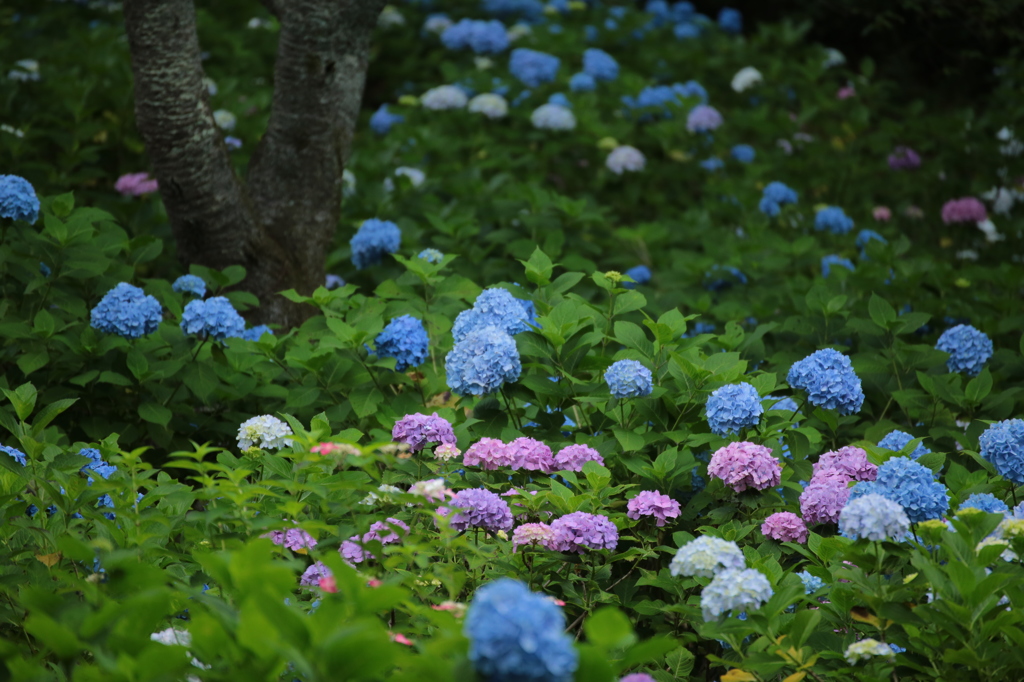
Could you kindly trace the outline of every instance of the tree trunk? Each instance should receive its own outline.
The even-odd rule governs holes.
[[[137,123],[150,155],[183,264],[195,263],[220,269],[237,264],[246,267],[247,275],[241,286],[261,299],[255,319],[288,327],[301,323],[312,311],[277,295],[289,287],[307,295],[324,282],[325,258],[339,221],[343,167],[350,147],[365,80],[371,34],[384,0],[262,0],[280,19],[281,29],[275,72],[275,89],[268,128],[251,159],[248,188],[237,178],[212,115],[204,85],[193,0],[125,0],[124,10],[134,73]]]

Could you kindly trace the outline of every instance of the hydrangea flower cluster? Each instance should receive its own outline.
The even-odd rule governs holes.
[[[855,540],[860,539],[880,541],[889,539],[898,542],[903,540],[910,528],[910,522],[902,507],[897,503],[877,494],[870,494],[850,500],[839,516],[839,527],[842,535]]]
[[[883,244],[887,244],[888,242],[884,237],[874,230],[868,229],[861,229],[858,234],[855,241],[855,244],[861,251],[862,258],[864,255],[864,251],[871,241],[877,241]]]
[[[936,344],[936,349],[951,354],[946,364],[949,371],[963,373],[973,377],[979,374],[983,367],[993,355],[993,343],[987,335],[970,325],[961,324],[948,329],[941,335]]]
[[[472,113],[479,113],[490,119],[499,119],[507,116],[509,106],[505,98],[498,94],[492,93],[483,93],[472,98],[468,104],[468,110]]]
[[[796,574],[804,584],[805,594],[812,594],[823,588],[825,585],[824,581],[820,578],[811,574],[805,570]]]
[[[427,248],[420,252],[417,257],[432,264],[438,264],[443,260],[444,254],[439,250],[432,248]]]
[[[681,511],[680,504],[667,495],[663,495],[658,490],[653,491],[642,491],[627,503],[627,517],[634,520],[638,520],[645,516],[655,517],[657,527],[664,527],[668,518],[677,518]]]
[[[172,290],[178,293],[187,293],[202,299],[206,294],[207,290],[205,281],[202,278],[195,275],[187,274],[179,277],[172,283]]]
[[[410,486],[409,493],[415,495],[421,496],[432,502],[438,502],[450,497],[454,497],[454,492],[447,487],[444,478],[437,478],[428,480],[418,481]]]
[[[100,332],[114,334],[130,339],[136,339],[156,331],[162,318],[162,309],[156,298],[145,294],[143,290],[123,281],[106,293],[96,306],[90,311],[90,325]]]
[[[396,359],[395,370],[401,372],[409,368],[419,366],[427,359],[429,352],[429,339],[426,331],[421,321],[409,315],[403,315],[391,320],[374,340],[377,355],[381,357],[392,357]]]
[[[877,479],[878,467],[868,460],[866,450],[853,446],[847,446],[835,451],[830,451],[822,454],[814,464],[812,478],[830,471],[840,473],[854,481],[873,481]]]
[[[398,226],[393,222],[372,218],[364,221],[350,241],[352,256],[352,261],[356,268],[361,270],[368,266],[378,264],[385,254],[395,253],[399,248],[401,240],[401,232]]]
[[[147,172],[139,172],[137,173],[130,173],[120,176],[114,185],[114,189],[122,195],[136,197],[155,192],[159,189],[158,180],[151,178]]]
[[[493,326],[485,326],[471,332],[463,339],[455,344],[454,348],[446,356],[445,365],[448,386],[454,392],[460,395],[483,395],[497,391],[503,384],[517,381],[521,372],[520,356],[514,340],[500,328]]]
[[[912,148],[905,146],[897,146],[888,158],[889,167],[895,170],[906,170],[918,168],[921,164],[921,158]]]
[[[703,535],[679,547],[670,564],[670,573],[674,576],[699,577],[712,578],[718,573],[728,570],[743,570],[746,566],[744,555],[736,543],[707,535]]]
[[[807,391],[811,404],[826,409],[835,409],[842,415],[854,414],[860,410],[865,397],[862,389],[861,382],[855,373],[848,357],[833,349],[827,348],[815,352],[803,359],[793,364],[787,375],[787,380],[791,387]]]
[[[949,201],[942,207],[941,214],[943,222],[947,224],[956,223],[976,223],[988,219],[987,211],[983,203],[975,197],[963,197]]]
[[[988,513],[1010,515],[1010,510],[1007,504],[990,493],[976,493],[969,496],[960,506],[958,512],[967,509],[976,509]]]
[[[555,536],[551,547],[557,551],[583,553],[585,548],[594,549],[615,549],[618,542],[618,529],[606,516],[574,511],[555,520],[550,524]]]
[[[762,573],[754,569],[730,569],[718,573],[709,585],[702,590],[701,604],[704,621],[709,622],[717,619],[729,611],[751,611],[759,608],[774,595],[770,582]]]
[[[318,545],[318,541],[307,532],[300,528],[292,528],[282,531],[272,531],[260,537],[268,538],[276,545],[283,546],[293,551],[309,550],[314,548]]]
[[[468,95],[460,88],[453,85],[442,85],[433,88],[424,93],[419,100],[424,109],[436,111],[442,110],[461,109],[466,107],[468,102]]]
[[[932,471],[913,460],[905,457],[894,457],[879,467],[876,482],[859,482],[851,491],[849,501],[871,494],[878,494],[900,505],[911,522],[917,523],[931,519],[940,518],[949,509],[949,497],[945,486],[935,480]]]
[[[851,496],[851,491],[848,485],[852,479],[840,471],[826,470],[813,477],[809,484],[805,487],[800,496],[799,501],[802,516],[806,524],[829,523],[836,523],[842,510]]]
[[[394,191],[395,187],[395,180],[400,177],[407,178],[413,187],[419,187],[426,181],[426,173],[418,168],[403,166],[396,168],[392,174],[394,178],[390,177],[384,178],[383,185],[385,191],[390,192]]]
[[[623,280],[622,286],[630,290],[639,284],[646,284],[650,282],[652,277],[651,269],[644,265],[637,265],[626,271],[624,275],[632,279],[633,283]]]
[[[748,280],[747,276],[737,268],[733,266],[726,266],[715,264],[704,274],[704,288],[713,291],[723,291],[737,284],[747,284]]]
[[[512,469],[516,470],[521,469],[529,471],[539,471],[545,473],[550,473],[555,470],[551,448],[541,441],[526,437],[519,437],[510,442],[506,447],[513,459]]]
[[[619,399],[641,397],[649,395],[653,392],[653,377],[651,371],[638,361],[626,359],[614,362],[604,373],[604,378],[609,387],[611,393],[614,397]]]
[[[509,45],[507,30],[503,23],[497,20],[483,20],[463,19],[446,28],[441,35],[441,41],[448,49],[455,50],[470,49],[477,54],[496,54],[508,49]]]
[[[21,451],[13,447],[7,446],[0,444],[0,450],[6,453],[21,465],[23,466],[27,466],[27,456]]]
[[[403,417],[394,424],[391,437],[397,442],[407,444],[412,452],[419,452],[429,443],[440,443],[454,446],[457,441],[450,423],[435,412],[430,416],[419,413],[409,414]]]
[[[619,682],[656,682],[656,680],[651,676],[645,673],[634,673],[622,677]]]
[[[509,506],[499,495],[482,488],[460,490],[449,503],[455,513],[451,516],[450,527],[457,531],[464,531],[470,528],[480,528],[490,533],[512,530],[513,520]],[[442,513],[443,508],[439,508],[437,513]],[[448,514],[446,509],[443,513]]]
[[[245,451],[253,447],[257,447],[267,450],[278,450],[292,445],[290,437],[293,433],[289,425],[271,415],[260,415],[247,420],[240,425],[237,436],[237,444],[240,451]]]
[[[535,109],[531,116],[531,122],[534,127],[540,129],[561,131],[574,129],[576,126],[576,119],[572,111],[567,107],[557,104],[547,103]]]
[[[727,33],[734,34],[738,34],[742,32],[742,15],[740,11],[732,8],[725,7],[720,10],[718,17],[718,23],[721,30]]]
[[[809,532],[803,520],[793,512],[777,512],[767,517],[761,526],[761,531],[764,536],[780,542],[786,542],[805,543],[808,538]]]
[[[220,340],[231,338],[241,338],[245,330],[245,321],[235,309],[227,298],[218,296],[203,300],[202,299],[190,301],[185,307],[182,316],[180,327],[185,334]]]
[[[764,188],[761,199],[759,203],[759,210],[770,217],[778,216],[781,211],[781,206],[788,204],[797,204],[799,194],[781,182],[773,181]]]
[[[981,457],[993,464],[999,474],[1008,480],[1019,484],[1024,483],[1024,420],[1018,419],[1009,419],[990,425],[979,439]]]
[[[577,472],[582,471],[584,464],[589,461],[593,461],[604,466],[604,458],[593,448],[583,444],[575,444],[563,447],[554,457],[554,471],[570,471]]]
[[[890,646],[871,638],[867,638],[853,643],[848,646],[844,655],[846,660],[850,665],[854,665],[860,662],[869,660],[875,656],[881,656],[892,658],[894,653]]]
[[[821,261],[822,277],[828,278],[834,266],[840,266],[845,268],[850,271],[855,271],[855,266],[850,259],[833,254],[822,257]]]
[[[639,172],[645,169],[646,160],[643,154],[633,146],[623,145],[617,147],[610,152],[606,160],[606,167],[611,171],[617,175],[621,175],[625,172]]]
[[[372,130],[378,135],[384,135],[388,133],[394,125],[401,123],[405,120],[403,115],[390,113],[387,104],[382,104],[374,113],[371,117],[369,123]]]
[[[0,175],[0,217],[23,221],[33,224],[37,221],[40,208],[40,203],[33,187],[26,179],[15,175]]]
[[[756,157],[756,152],[752,146],[745,144],[737,144],[730,149],[730,156],[738,162],[746,164],[752,163]]]
[[[815,217],[815,230],[820,231],[828,230],[830,233],[841,235],[849,233],[854,228],[854,221],[846,215],[842,208],[833,206],[829,206],[818,211]]]
[[[333,573],[326,565],[319,561],[317,561],[305,570],[300,579],[300,585],[308,587],[318,587],[322,579],[333,577]]]
[[[510,73],[527,87],[535,88],[545,83],[555,80],[561,62],[557,57],[538,51],[526,48],[518,48],[512,51],[509,64]]]
[[[516,527],[512,535],[513,553],[516,552],[519,546],[526,546],[535,545],[550,549],[554,549],[555,533],[549,525],[544,523],[527,523]]]
[[[578,665],[578,657],[570,636],[566,634],[564,617],[559,607],[548,597],[531,592],[528,587],[519,581],[504,578],[477,589],[468,609],[463,632],[470,641],[469,658],[477,672],[488,680],[520,680],[524,682],[571,682]]]
[[[513,297],[511,293],[499,287],[493,287],[484,290],[476,299],[472,308],[461,313],[456,318],[452,331],[454,339],[457,343],[463,340],[472,332],[487,326],[493,326],[503,330],[506,334],[513,335],[529,330],[530,317],[524,302]]]
[[[714,453],[708,466],[708,475],[721,480],[737,493],[748,489],[761,490],[779,485],[781,475],[781,468],[779,460],[771,455],[771,448],[743,441],[728,444]]]
[[[722,125],[724,120],[720,113],[714,108],[706,104],[702,104],[695,107],[690,111],[687,117],[686,127],[688,131],[701,133],[713,131]]]
[[[762,82],[763,76],[759,70],[751,66],[747,66],[739,70],[732,78],[730,85],[733,90],[738,93],[742,92]]]
[[[501,467],[512,466],[515,461],[515,457],[506,444],[500,440],[492,438],[484,437],[469,447],[465,452],[463,459],[463,463],[468,466],[479,466],[486,470],[496,470]]]
[[[590,48],[584,51],[583,60],[583,72],[598,81],[612,81],[619,77],[619,64],[611,55],[602,50],[594,48]]]
[[[757,390],[749,383],[741,382],[723,386],[712,392],[706,403],[706,416],[712,432],[717,435],[722,436],[739,433],[743,429],[756,427],[764,410]]]
[[[596,89],[596,79],[592,76],[583,72],[574,74],[570,79],[569,85],[571,92],[589,92]]]
[[[898,430],[894,430],[878,441],[878,446],[894,452],[899,452],[915,438],[911,434]],[[912,459],[916,459],[925,454],[932,452],[922,444],[924,443],[919,443],[909,455]]]

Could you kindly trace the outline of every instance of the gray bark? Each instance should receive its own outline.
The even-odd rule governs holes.
[[[262,0],[280,18],[281,30],[274,75],[275,87],[269,125],[250,162],[248,188],[236,177],[212,115],[204,87],[193,0],[125,0],[124,9],[134,73],[137,123],[150,155],[183,263],[223,268],[236,263],[245,267],[248,275],[241,285],[262,301],[255,318],[289,327],[301,323],[310,312],[276,294],[291,287],[307,295],[324,282],[324,261],[339,220],[344,161],[349,152],[365,80],[372,30],[385,0]]]

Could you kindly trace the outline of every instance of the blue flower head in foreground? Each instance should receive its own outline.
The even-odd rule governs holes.
[[[1019,484],[1024,483],[1024,420],[1018,419],[1009,419],[991,425],[981,436],[979,440],[981,454],[983,458],[993,464],[999,474],[1010,481]]]
[[[756,156],[756,152],[752,146],[745,144],[739,144],[732,147],[729,154],[737,161],[741,163],[749,163],[753,162]]]
[[[369,123],[372,130],[379,135],[384,135],[388,133],[394,125],[404,121],[404,116],[390,113],[387,104],[382,104],[374,113],[371,117]]]
[[[915,437],[905,432],[897,430],[893,430],[878,442],[878,446],[895,452],[899,452],[908,444],[912,441]],[[932,452],[922,444],[918,444],[915,448],[909,455],[912,459],[916,459],[925,454]]]
[[[571,638],[565,631],[565,623],[562,611],[550,598],[531,592],[525,584],[509,578],[503,578],[478,589],[468,609],[463,632],[470,641],[469,658],[477,672],[485,679],[497,682],[570,682],[578,665],[578,657]]]
[[[32,185],[22,177],[14,175],[0,175],[0,217],[33,223],[37,221],[40,208],[39,200]]]
[[[570,90],[573,92],[588,92],[596,89],[596,79],[592,76],[586,73],[577,73],[572,76],[569,83]]]
[[[860,411],[864,398],[861,382],[854,371],[848,357],[833,349],[827,348],[815,352],[803,359],[793,364],[787,376],[787,380],[791,387],[806,391],[811,404],[826,409],[835,409],[842,415],[849,415]]]
[[[770,582],[761,572],[755,569],[730,569],[718,573],[709,585],[703,588],[701,595],[701,604],[704,621],[709,622],[716,620],[729,611],[735,612],[756,610],[772,597],[773,593]]]
[[[245,322],[226,297],[212,297],[205,300],[193,300],[186,305],[182,315],[181,328],[185,334],[222,340],[228,338],[241,338],[245,331]]]
[[[993,356],[993,343],[987,335],[970,325],[961,324],[946,330],[940,337],[936,345],[936,349],[950,354],[947,364],[947,369],[951,372],[965,373],[970,376],[975,376],[979,374],[985,364]]]
[[[590,48],[584,51],[583,60],[583,72],[591,76],[598,81],[611,81],[616,79],[619,74],[619,64],[611,55],[604,51],[596,48]]]
[[[391,320],[380,334],[375,339],[376,352],[379,357],[392,357],[396,359],[395,369],[400,372],[412,367],[420,366],[428,357],[429,341],[427,333],[421,321],[409,315],[403,315]]]
[[[541,52],[527,48],[518,48],[512,51],[509,66],[512,75],[525,85],[532,88],[554,80],[557,74],[561,62],[557,57]]]
[[[887,461],[878,468],[876,480],[857,483],[851,490],[848,503],[870,494],[878,494],[900,505],[911,522],[915,523],[942,517],[949,508],[949,499],[948,492],[943,484],[937,481],[931,470],[915,461],[905,457],[896,457]]]
[[[1009,515],[1010,510],[1007,504],[990,493],[975,493],[968,497],[960,506],[958,512],[968,508],[977,509],[989,513]]]
[[[493,287],[484,290],[477,298],[472,309],[461,312],[457,317],[452,330],[454,340],[458,342],[477,329],[488,326],[498,327],[511,336],[529,330],[530,314],[524,302],[513,297],[507,290],[497,287]]]
[[[463,19],[445,29],[441,36],[441,41],[448,49],[459,50],[468,48],[477,54],[495,54],[505,51],[509,46],[508,34],[505,27],[500,21],[494,20],[489,21],[469,19]]]
[[[652,277],[651,270],[645,265],[637,265],[623,273],[634,281],[632,282],[623,282],[622,287],[629,289],[633,289],[639,284],[645,284],[649,283]]]
[[[79,456],[83,456],[89,458],[90,462],[81,468],[81,472],[88,474],[93,473],[104,479],[108,479],[111,475],[117,471],[117,467],[103,460],[100,451],[94,448],[83,448],[78,453]],[[91,484],[92,479],[90,475],[89,480]]]
[[[815,219],[815,230],[820,231],[827,230],[834,234],[844,235],[850,232],[854,226],[854,221],[846,215],[842,208],[830,206],[817,212]]]
[[[353,263],[358,270],[379,263],[385,254],[395,253],[399,248],[401,240],[401,231],[394,222],[372,218],[364,221],[350,241]]]
[[[188,293],[199,298],[203,298],[206,294],[207,290],[205,281],[201,278],[195,275],[188,274],[177,278],[172,285],[172,290],[179,293]]]
[[[718,17],[718,22],[719,26],[724,32],[732,34],[738,34],[742,32],[742,15],[740,11],[732,8],[725,7],[720,10]]]
[[[162,318],[162,309],[156,298],[145,294],[143,290],[130,284],[122,282],[108,292],[91,311],[91,326],[104,333],[116,334],[129,339],[136,339],[156,331]]]
[[[521,372],[520,356],[514,339],[501,328],[494,326],[485,326],[469,332],[462,340],[457,342],[445,358],[445,365],[448,387],[457,395],[483,395],[492,393],[500,389],[503,384],[517,381]]]
[[[851,260],[834,254],[828,255],[822,257],[821,261],[822,277],[827,279],[830,274],[833,266],[841,266],[851,271],[855,271],[855,266]]]
[[[764,410],[756,389],[749,383],[741,382],[720,387],[711,394],[706,404],[706,416],[712,432],[720,436],[738,434],[742,429],[756,427]]]
[[[910,519],[899,504],[878,494],[868,494],[849,501],[840,513],[839,522],[840,531],[843,536],[856,540],[861,539],[876,541],[889,540],[902,541],[910,529]]]
[[[615,362],[605,371],[604,376],[612,395],[618,399],[641,397],[650,395],[653,389],[653,379],[651,371],[638,361],[628,359],[624,359]]]

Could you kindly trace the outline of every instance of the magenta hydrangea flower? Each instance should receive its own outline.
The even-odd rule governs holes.
[[[332,577],[333,575],[331,571],[326,565],[321,562],[317,561],[305,570],[300,579],[300,585],[314,587],[318,587],[322,578]]]
[[[987,212],[983,203],[974,197],[962,197],[962,198],[950,200],[942,208],[941,215],[943,222],[947,224],[964,222],[971,223],[981,222],[987,219]]]
[[[584,548],[597,549],[615,549],[618,541],[618,531],[616,527],[607,517],[583,512],[574,512],[559,518],[552,522],[551,528],[555,535],[552,548],[558,551],[584,553]]]
[[[498,439],[484,437],[469,447],[464,453],[463,460],[464,465],[475,465],[487,470],[495,470],[504,466],[512,466],[515,461],[514,454],[505,443]]]
[[[512,539],[514,554],[519,546],[537,545],[549,549],[554,549],[553,545],[555,538],[555,533],[549,525],[544,523],[526,523],[515,528]]]
[[[530,471],[539,471],[545,473],[552,473],[554,462],[551,448],[542,442],[528,437],[521,437],[514,440],[506,446],[513,459],[512,468],[515,470],[522,469]]]
[[[889,167],[895,170],[905,170],[918,168],[921,164],[921,157],[912,149],[905,146],[898,146],[888,158]]]
[[[807,541],[809,532],[803,520],[793,512],[777,512],[766,518],[761,527],[762,534],[769,538],[782,542],[792,542],[803,543]]]
[[[416,413],[407,415],[394,424],[391,437],[397,442],[407,444],[413,452],[419,452],[427,443],[441,443],[453,446],[458,443],[451,424],[435,412],[431,415]]]
[[[749,488],[760,490],[779,485],[781,475],[780,461],[771,455],[772,449],[749,442],[742,441],[728,444],[714,453],[708,467],[709,476],[721,479],[725,484],[736,492],[742,492]]]
[[[456,512],[451,518],[450,527],[457,531],[464,531],[470,528],[481,528],[489,532],[494,533],[500,530],[510,530],[513,525],[513,519],[509,506],[499,495],[482,488],[476,488],[459,491],[454,497],[449,504]]]
[[[643,516],[655,516],[657,526],[661,527],[665,525],[667,518],[677,518],[681,512],[680,504],[667,495],[662,494],[657,491],[642,491],[627,503],[627,515],[630,519],[638,520]]]
[[[562,448],[554,457],[554,471],[567,471],[580,472],[586,462],[593,461],[603,466],[604,462],[603,457],[593,448],[583,444],[574,444]]]
[[[852,446],[846,446],[837,451],[827,452],[820,456],[818,462],[813,464],[813,477],[817,477],[821,473],[827,471],[837,471],[856,481],[874,481],[877,476],[878,467],[868,461],[866,450]]]
[[[837,523],[841,511],[848,501],[850,494],[850,489],[848,485],[852,479],[847,475],[837,470],[826,470],[813,477],[810,483],[806,486],[799,499],[802,517],[807,524],[828,523]]]

